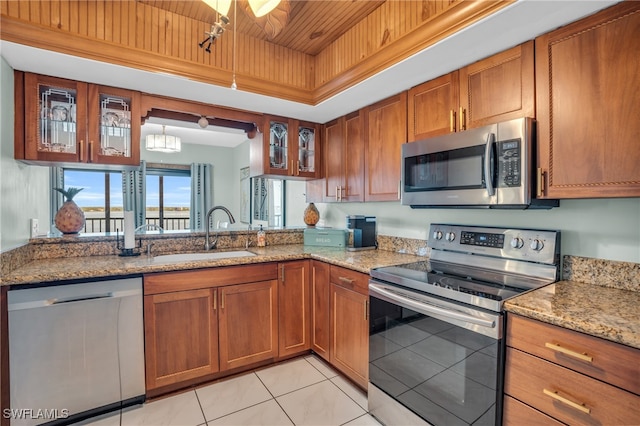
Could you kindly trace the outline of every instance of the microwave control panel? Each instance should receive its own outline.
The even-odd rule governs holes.
[[[497,185],[500,187],[517,187],[521,185],[521,157],[521,138],[497,142],[498,156],[498,180]]]

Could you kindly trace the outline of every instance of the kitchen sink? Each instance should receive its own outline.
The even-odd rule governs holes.
[[[241,250],[237,251],[215,252],[186,253],[156,256],[152,259],[154,263],[163,263],[184,262],[206,260],[213,260],[230,258],[243,257],[256,256],[256,254],[245,250]]]

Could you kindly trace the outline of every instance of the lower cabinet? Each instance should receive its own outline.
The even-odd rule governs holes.
[[[224,371],[278,357],[278,323],[277,280],[270,280],[255,283],[221,287],[218,289],[220,302],[219,307],[220,370]]]
[[[640,424],[640,384],[639,380],[640,350],[531,319],[509,314],[507,322],[507,344],[505,372],[505,397],[504,424],[519,424],[523,418],[527,424],[552,424],[556,421],[568,424]]]
[[[330,265],[326,263],[315,260],[311,262],[311,298],[312,344],[311,348],[316,353],[330,363]]]
[[[331,265],[330,274],[330,362],[339,370],[364,389],[367,389],[368,375],[368,344],[369,340],[368,317],[368,275]]]
[[[198,289],[194,290],[148,295],[144,297],[146,373],[146,388],[153,389],[174,384],[218,372],[218,321],[216,307],[216,289]]]
[[[148,396],[153,396],[237,372],[272,361],[305,353],[311,349],[365,390],[368,376],[368,275],[318,261],[301,260],[295,261],[150,274],[144,275],[144,303],[146,382]]]
[[[190,271],[149,274],[144,276],[144,306],[146,381],[147,392],[156,395],[169,390],[217,377],[228,371],[278,357],[278,307],[277,264],[271,263],[243,266],[205,269]]]
[[[301,260],[282,263],[279,264],[278,295],[278,305],[279,337],[278,352],[280,357],[290,356],[307,351],[311,348],[311,329],[310,306],[311,301],[310,290],[310,260]]]

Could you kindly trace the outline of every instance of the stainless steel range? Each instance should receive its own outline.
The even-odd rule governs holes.
[[[428,260],[402,265],[372,269],[369,287],[370,304],[369,411],[385,425],[415,424],[450,425],[501,425],[504,352],[502,307],[505,300],[527,291],[555,282],[559,277],[560,231],[431,224],[428,243],[431,253]]]

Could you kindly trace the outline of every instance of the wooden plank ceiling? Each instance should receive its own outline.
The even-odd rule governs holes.
[[[238,32],[257,39],[266,40],[286,48],[312,55],[316,55],[385,2],[384,0],[351,0],[347,1],[325,0],[289,0],[290,10],[288,22],[282,31],[275,38],[270,38],[255,21],[255,17],[248,13],[243,12],[241,6],[237,6],[238,18]],[[217,19],[216,12],[200,0],[169,1],[165,0],[137,0],[142,3],[180,15],[197,20],[212,23]],[[234,24],[234,8],[232,4],[229,16],[232,22],[230,26]]]

